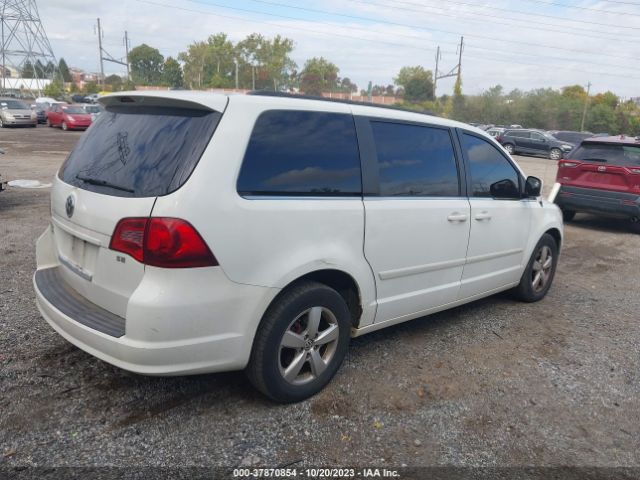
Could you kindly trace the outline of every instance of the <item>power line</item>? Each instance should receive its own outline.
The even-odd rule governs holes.
[[[640,38],[631,38],[615,36],[605,36],[607,37],[592,34],[597,33],[608,35],[613,35],[608,32],[586,28],[572,27],[570,31],[557,32],[557,28],[566,28],[561,25],[550,23],[533,21],[529,19],[526,20],[518,18],[509,18],[504,21],[499,23],[508,27],[520,28],[539,31],[546,31],[579,37],[584,35],[572,32],[576,30],[589,33],[589,38],[597,38],[633,44],[640,42]],[[365,0],[347,0],[349,2],[397,9],[411,12],[435,14],[431,12],[418,9],[378,3],[363,1]],[[461,14],[465,17],[473,16],[490,18],[497,22],[498,18],[494,15],[475,12],[465,12]],[[439,11],[434,15],[445,16],[451,18],[460,18],[460,13],[449,14]],[[427,8],[440,10],[440,7],[425,5],[421,5],[422,8]],[[528,26],[529,25],[539,25],[553,27],[553,29]],[[470,19],[469,21],[480,23],[487,23],[483,20],[476,20]],[[524,25],[514,25],[514,21],[527,23]]]
[[[250,0],[255,2],[262,3],[274,6],[280,6],[317,13],[373,22],[405,27],[429,32],[430,33],[434,31],[459,36],[463,33],[433,28],[426,28],[420,26],[382,20],[359,16],[326,11],[262,0]],[[464,35],[467,36],[501,42],[546,48],[551,48],[555,50],[562,50],[575,53],[582,53],[592,55],[595,53],[586,50],[570,49],[555,45],[539,44],[528,42],[500,38],[482,35],[465,33]],[[263,12],[239,7],[231,7],[221,4],[213,2],[205,2],[198,0],[186,0],[193,3],[210,6],[216,6],[221,8],[245,12],[255,14],[259,14],[299,21],[304,19],[267,12]],[[629,60],[638,60],[634,57],[617,55],[608,53],[607,56]]]
[[[315,30],[294,26],[275,23],[262,20],[249,20],[245,18],[192,9],[159,3],[149,0],[136,0],[137,2],[195,13],[209,15],[224,18],[229,18],[250,23],[257,23],[273,25],[283,28],[287,28],[336,37],[341,37],[354,39],[371,43],[374,42],[423,50],[430,50],[423,47],[417,47],[413,45],[399,44],[391,44],[387,42],[365,39],[365,38]],[[478,58],[499,63],[519,64],[538,67],[543,66],[548,66],[548,64],[525,62],[514,60],[503,61],[495,59],[493,55],[489,57],[476,56]],[[640,79],[640,77],[634,77],[627,74],[619,74],[604,72],[598,72],[599,75],[618,77],[625,78]],[[588,73],[592,74],[594,72],[559,66],[555,66],[556,69],[564,70],[582,73]],[[299,20],[299,18],[283,16],[274,14],[264,14],[270,16],[283,17],[288,19]],[[468,47],[470,48],[487,50],[495,53],[495,49],[491,49],[480,47]],[[247,10],[251,13],[265,13],[251,10]],[[335,25],[320,22],[316,22],[334,27]],[[188,0],[197,3],[203,3],[193,0]],[[224,7],[226,8],[237,9],[232,7]],[[590,62],[581,62],[585,64]]]
[[[599,9],[588,7],[583,7],[575,5],[557,3],[553,2],[548,2],[541,0],[522,0],[527,2],[561,7],[584,10],[592,11],[602,13],[612,14],[619,15],[625,15],[640,16],[640,15],[626,12],[610,12]],[[609,3],[614,3],[619,4],[636,6],[640,6],[640,4],[636,3],[620,1],[608,0],[603,0]]]

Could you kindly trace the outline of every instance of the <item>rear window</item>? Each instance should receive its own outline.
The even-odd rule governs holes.
[[[187,180],[203,153],[221,117],[221,113],[194,109],[155,107],[133,107],[113,106],[106,109],[82,137],[60,170],[59,178],[67,183],[91,191],[120,197],[146,197],[166,195],[176,190]]]
[[[570,158],[577,160],[598,162],[622,166],[640,166],[640,146],[631,146],[608,144],[594,144],[584,143],[570,154]]]
[[[361,195],[361,174],[358,145],[353,117],[347,114],[304,111],[273,110],[262,113],[256,122],[247,148],[237,184],[237,191],[242,195],[291,195],[314,196],[346,196]]]

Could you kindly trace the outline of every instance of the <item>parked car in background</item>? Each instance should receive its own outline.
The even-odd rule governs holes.
[[[37,119],[37,123],[40,124],[46,124],[47,118],[46,113],[47,109],[44,106],[40,105],[32,105],[32,110],[36,113]]]
[[[100,97],[101,96],[97,93],[93,94],[91,94],[84,97],[83,102],[95,104],[96,103]]]
[[[83,104],[82,107],[86,113],[91,115],[92,122],[96,120],[99,115],[104,111],[104,109],[101,105],[97,104]]]
[[[570,143],[574,145],[579,145],[584,139],[593,137],[595,135],[590,132],[564,131],[559,131],[555,130],[553,131],[549,131],[548,133],[558,140]]]
[[[572,150],[575,145],[567,142],[560,141],[542,130],[528,129],[507,130],[494,138],[511,154],[521,153],[528,154],[544,155],[553,160],[558,160],[562,158],[564,154]]]
[[[22,101],[11,98],[0,98],[0,128],[10,126],[22,126],[37,127],[37,115],[27,104]]]
[[[85,112],[85,111],[81,105],[53,104],[47,112],[47,125],[50,127],[60,127],[64,130],[85,130],[91,125],[92,121],[91,115]]]
[[[497,127],[493,127],[486,130],[486,133],[495,138],[500,135],[504,133],[506,129],[505,128]]]
[[[556,181],[562,185],[554,203],[562,209],[564,221],[571,221],[577,212],[589,212],[631,219],[640,233],[640,168],[640,138],[622,136],[589,138],[582,141],[579,147],[572,151],[568,157],[560,161]]]
[[[347,352],[351,338],[510,289],[524,302],[540,301],[551,287],[562,241],[561,210],[541,197],[541,180],[527,176],[491,137],[468,125],[428,115],[371,106],[270,95],[218,95],[200,92],[162,91],[113,94],[99,100],[108,110],[80,140],[56,175],[51,192],[51,222],[37,242],[37,271],[33,275],[38,307],[45,320],[68,341],[103,360],[129,371],[155,375],[177,375],[245,369],[251,382],[266,395],[280,402],[301,401],[322,389],[337,372]]]

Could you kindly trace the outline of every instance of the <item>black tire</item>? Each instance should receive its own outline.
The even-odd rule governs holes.
[[[247,377],[257,389],[274,401],[284,403],[298,402],[314,395],[328,384],[341,365],[348,349],[350,339],[351,317],[348,307],[343,298],[333,289],[323,284],[310,281],[303,281],[284,291],[268,309],[262,320],[255,337],[250,360],[246,370]],[[304,313],[318,307],[322,308],[322,324],[329,312],[333,315],[331,319],[338,328],[337,338],[333,342],[324,346],[313,346],[308,351],[306,343],[304,348],[297,349],[280,346],[286,333],[293,330],[304,318]],[[290,365],[294,364],[296,358],[309,358],[302,362],[302,368],[293,380],[307,383],[295,384],[284,378],[282,361],[287,361],[287,355],[293,358]],[[327,354],[330,347],[332,352],[325,369],[316,377],[313,372],[310,357],[314,348],[323,355]],[[307,338],[305,331],[299,333]]]
[[[558,258],[558,246],[554,238],[548,234],[544,234],[539,241],[534,249],[530,259],[521,278],[520,283],[514,290],[515,295],[519,300],[530,303],[539,301],[545,297],[553,281],[556,270]],[[544,284],[539,290],[534,287],[534,281],[535,277],[534,270],[534,264],[539,261],[541,252],[546,248],[550,249],[551,256],[551,265]]]
[[[549,153],[549,158],[552,160],[557,160],[555,161],[562,159],[563,155],[562,150],[561,150],[557,148],[552,148]]]
[[[562,209],[563,220],[565,223],[570,222],[573,220],[576,214],[576,212],[572,210],[566,210]]]
[[[508,143],[503,145],[505,149],[511,155],[515,154],[515,146],[512,144]]]

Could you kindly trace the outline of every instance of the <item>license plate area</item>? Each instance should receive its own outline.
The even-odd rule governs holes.
[[[58,256],[61,263],[67,268],[88,281],[92,281],[99,250],[99,247],[68,232],[58,227],[54,226],[54,230],[58,249]]]

